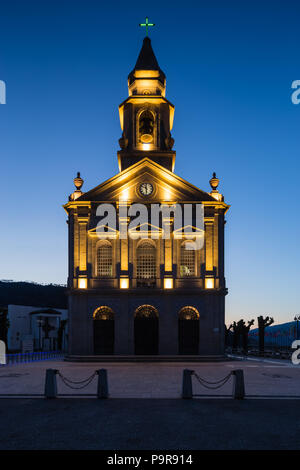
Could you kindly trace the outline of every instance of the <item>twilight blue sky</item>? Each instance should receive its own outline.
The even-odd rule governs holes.
[[[176,106],[173,133],[177,155],[175,172],[204,190],[209,190],[208,180],[214,170],[221,179],[220,189],[231,207],[226,228],[226,273],[229,292],[227,299],[227,321],[265,314],[273,315],[276,321],[287,321],[299,312],[299,234],[300,228],[298,198],[300,105],[293,105],[290,98],[292,80],[300,79],[299,30],[300,3],[296,1],[184,1],[149,1],[146,9],[140,1],[42,0],[1,1],[0,28],[0,78],[7,84],[7,105],[0,105],[1,213],[0,278],[44,282],[65,283],[67,274],[67,234],[66,215],[61,206],[73,190],[73,177],[80,170],[85,181],[83,189],[88,190],[118,172],[116,155],[120,133],[117,107],[127,96],[127,75],[134,66],[145,33],[137,26],[147,15],[156,25],[150,35],[159,64],[167,76],[167,98]]]

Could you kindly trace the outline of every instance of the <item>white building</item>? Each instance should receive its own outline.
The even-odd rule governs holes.
[[[67,322],[68,316],[68,310],[64,309],[55,309],[48,307],[39,307],[15,305],[8,305],[8,313],[9,327],[7,341],[8,339],[8,351],[24,351],[22,352],[37,350],[49,351],[60,350],[67,351],[68,326]]]

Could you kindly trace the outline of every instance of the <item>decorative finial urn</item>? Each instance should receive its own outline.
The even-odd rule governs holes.
[[[213,191],[216,191],[218,187],[220,180],[216,177],[216,173],[214,172],[212,177],[209,182],[211,187]]]
[[[81,188],[84,182],[84,181],[80,176],[80,172],[77,172],[77,177],[74,178],[74,184],[76,188],[77,191],[80,191]]]
[[[83,186],[84,181],[80,176],[80,172],[77,172],[77,176],[73,179],[76,190],[69,196],[69,200],[74,201],[82,195],[83,193],[81,190],[82,184]]]

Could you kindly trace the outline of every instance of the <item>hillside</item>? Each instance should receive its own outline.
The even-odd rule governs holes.
[[[41,307],[67,308],[67,304],[66,287],[64,286],[51,284],[47,285],[43,285],[31,282],[0,281],[0,307],[6,307],[10,304],[23,305],[27,305]]]

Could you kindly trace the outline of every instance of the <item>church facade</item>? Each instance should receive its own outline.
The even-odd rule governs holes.
[[[68,279],[69,313],[69,357],[106,355],[133,356],[221,356],[224,351],[224,324],[226,287],[224,273],[224,237],[225,215],[229,207],[218,190],[219,179],[214,174],[210,181],[211,192],[202,191],[174,173],[176,153],[173,149],[174,141],[171,134],[174,116],[174,107],[166,98],[166,78],[155,57],[150,39],[146,37],[134,68],[128,77],[128,97],[119,107],[122,135],[119,141],[118,161],[119,173],[87,192],[82,192],[83,181],[78,173],[74,181],[76,189],[70,196],[64,207],[68,215],[69,241],[69,270]],[[153,207],[159,215],[153,220]]]

